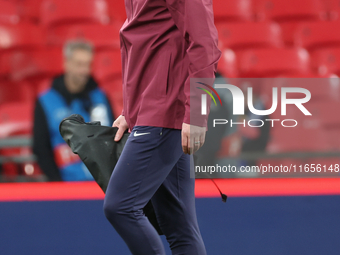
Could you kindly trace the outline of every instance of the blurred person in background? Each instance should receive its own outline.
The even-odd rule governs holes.
[[[265,120],[271,118],[268,116],[262,116],[256,115],[251,112],[248,107],[247,100],[245,100],[245,115],[241,116],[238,121],[243,123],[244,119],[246,123],[245,127],[241,125],[238,125],[238,132],[241,138],[241,153],[256,153],[265,152],[267,145],[269,141],[270,135],[271,122]],[[242,85],[242,89],[246,99],[248,94],[248,87],[253,87],[253,105],[255,109],[260,110],[265,110],[267,109],[260,95],[261,93],[261,87],[263,79],[247,79]],[[262,127],[251,127],[247,124],[249,120],[262,120],[264,124]],[[241,160],[240,165],[243,166],[257,166],[257,160]],[[256,126],[261,125],[261,121],[254,121],[250,124]],[[257,173],[241,173],[248,176],[257,175]]]
[[[72,114],[79,114],[83,116],[86,122],[93,121],[100,121],[102,125],[110,126],[114,119],[113,113],[108,99],[104,93],[98,88],[98,84],[91,76],[91,66],[93,58],[93,48],[90,43],[82,41],[72,41],[66,43],[63,50],[64,58],[64,74],[55,78],[52,83],[51,88],[39,96],[36,102],[34,113],[33,142],[33,151],[37,158],[38,163],[41,169],[50,181],[84,181],[93,179],[86,167],[81,161],[78,155],[73,154],[70,148],[64,141],[59,132],[59,125],[62,120]]]

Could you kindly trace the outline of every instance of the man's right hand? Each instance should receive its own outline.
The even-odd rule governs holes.
[[[125,119],[125,116],[121,115],[113,122],[112,128],[113,127],[118,127],[118,130],[114,139],[114,141],[118,142],[122,137],[124,133],[128,127],[128,125]]]

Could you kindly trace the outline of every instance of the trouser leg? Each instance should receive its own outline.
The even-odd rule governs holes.
[[[158,224],[165,235],[172,251],[172,255],[206,255],[206,251],[197,222],[195,203],[194,187],[195,183],[194,178],[190,178],[189,166],[193,167],[193,157],[183,153],[179,160],[175,165],[170,173],[152,198],[152,202],[156,212]]]
[[[135,126],[127,141],[123,151],[110,179],[104,202],[104,211],[107,218],[129,247],[130,251],[135,255],[164,255],[165,253],[160,237],[143,213],[143,208],[152,197],[171,171],[176,163],[182,155],[181,144],[181,130],[169,129],[159,127]]]

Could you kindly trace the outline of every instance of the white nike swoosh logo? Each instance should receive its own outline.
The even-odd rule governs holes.
[[[137,133],[137,131],[135,131],[134,134],[135,137],[143,135],[150,134],[150,132],[144,133]]]

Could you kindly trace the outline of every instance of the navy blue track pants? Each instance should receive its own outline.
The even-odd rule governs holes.
[[[181,130],[168,128],[145,126],[134,126],[109,182],[104,202],[104,211],[107,218],[126,243],[133,255],[166,255],[159,235],[143,213],[143,208],[151,198],[159,225],[169,244],[173,255],[207,255],[197,222],[194,191],[194,178],[190,178],[190,166],[193,166],[193,155],[183,154],[181,140]]]

